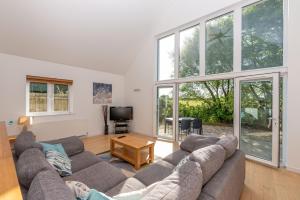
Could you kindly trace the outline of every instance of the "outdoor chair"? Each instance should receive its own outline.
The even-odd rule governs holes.
[[[197,134],[202,135],[203,134],[202,121],[202,120],[197,118],[193,120],[193,127],[192,127],[193,129],[193,133],[195,133],[195,130]]]
[[[191,128],[191,120],[189,120],[183,119],[180,124],[180,138],[182,141],[182,135],[184,134],[185,136],[189,135]]]

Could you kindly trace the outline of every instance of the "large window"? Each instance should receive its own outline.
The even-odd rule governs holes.
[[[224,135],[233,134],[233,116],[234,106],[233,102],[234,97],[233,92],[233,80],[217,80],[201,82],[183,83],[179,85],[179,104],[178,102],[179,120],[178,127],[180,135],[179,139],[183,139],[182,135],[185,136],[192,133],[199,134],[219,136]],[[182,126],[184,121],[189,121],[186,126]],[[198,127],[197,120],[201,123],[202,127]]]
[[[227,14],[208,21],[206,24],[206,74],[213,74],[229,72],[233,71],[233,13]]]
[[[45,77],[29,76],[29,75],[25,78],[27,79],[26,92],[26,114],[29,116],[52,115],[61,114],[67,114],[72,112],[72,104],[70,96],[71,88],[73,81],[72,80],[58,79]]]
[[[179,71],[179,78],[199,75],[199,27],[198,25],[191,28],[189,28],[180,32],[180,52]]]
[[[283,66],[283,4],[282,0],[267,0],[265,1],[261,1],[252,5],[247,6],[242,9],[242,70],[256,69],[263,68]]]
[[[230,7],[215,12],[161,34],[157,39],[158,43],[157,62],[158,79],[155,84],[158,89],[156,99],[157,113],[156,133],[160,136],[182,140],[189,134],[199,134],[220,136],[234,133],[239,139],[240,148],[255,160],[276,166],[279,159],[278,145],[280,141],[284,153],[286,132],[283,118],[278,115],[280,110],[282,116],[283,104],[287,99],[281,94],[284,89],[283,84],[279,84],[279,77],[284,76],[286,81],[288,70],[284,62],[285,32],[284,22],[287,10],[285,6],[289,0],[256,0],[252,1],[242,1]]]
[[[174,78],[175,60],[175,35],[171,35],[169,36],[168,36],[159,40],[158,43],[158,80],[166,80]]]

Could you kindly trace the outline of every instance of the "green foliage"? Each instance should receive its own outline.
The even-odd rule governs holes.
[[[231,72],[233,69],[233,15],[232,13],[222,16],[207,22],[206,27],[206,74],[214,74],[218,73]]]
[[[283,65],[283,0],[266,0],[243,8],[242,21],[242,69],[244,70],[261,68],[281,66]]]

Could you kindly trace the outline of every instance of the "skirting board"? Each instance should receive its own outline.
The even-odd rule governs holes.
[[[287,170],[292,172],[300,174],[300,169],[299,168],[287,167],[286,168]]]

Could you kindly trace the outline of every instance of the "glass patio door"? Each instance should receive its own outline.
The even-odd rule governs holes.
[[[237,83],[236,92],[237,96],[236,101],[239,105],[237,115],[238,113],[237,121],[239,129],[236,134],[239,138],[239,147],[247,156],[247,158],[267,164],[276,167],[279,165],[279,74],[273,74],[245,77],[236,79],[236,85]]]
[[[175,86],[173,85],[167,85],[165,86],[158,86],[156,92],[157,93],[156,98],[156,133],[158,137],[172,140],[176,137],[174,137],[175,129],[175,116],[174,107]]]

